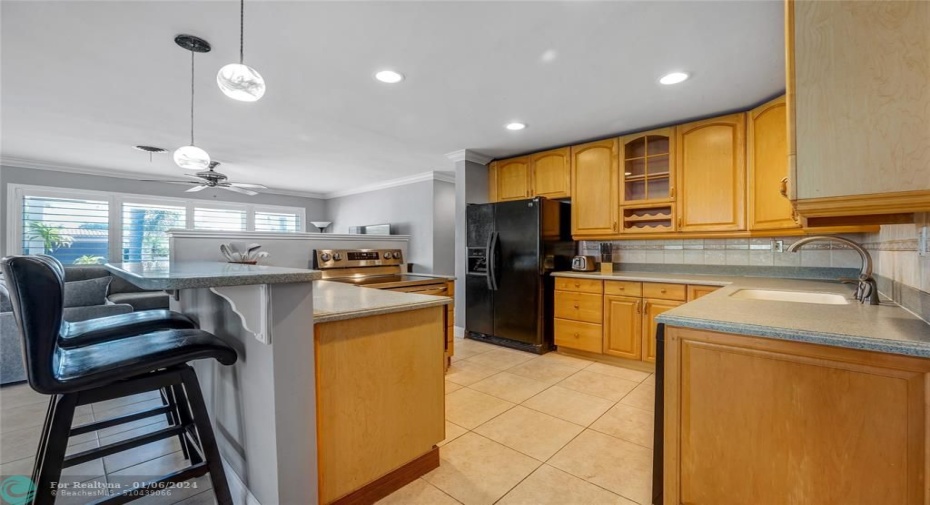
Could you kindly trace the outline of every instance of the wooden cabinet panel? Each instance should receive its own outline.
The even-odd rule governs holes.
[[[642,299],[633,297],[613,296],[604,296],[604,354],[616,356],[629,359],[638,360],[642,359],[642,336],[643,328]]]
[[[815,345],[670,327],[666,331],[665,378],[665,503],[783,505],[788,503],[825,505],[874,504],[919,505],[930,499],[925,481],[927,445],[928,391],[930,360]]]
[[[601,294],[603,293],[603,281],[599,280],[562,277],[557,277],[555,280],[555,290],[572,291]]]
[[[791,128],[795,133],[798,212],[805,217],[858,216],[930,210],[930,184],[927,169],[930,165],[930,86],[930,2],[887,2],[877,1],[831,2],[798,0],[788,2],[787,22],[789,106],[793,117]]]
[[[647,282],[643,284],[643,296],[646,298],[652,298],[666,300],[686,301],[687,297],[687,290],[686,285],[679,284],[659,283]]]
[[[679,306],[685,302],[651,299],[646,299],[644,302],[644,324],[642,350],[643,348],[643,361],[655,363],[656,359],[656,323],[655,318],[660,314]]]
[[[619,191],[618,168],[618,140],[615,138],[571,147],[572,183],[572,232],[574,236],[599,235],[618,233]]]
[[[527,157],[521,157],[505,160],[500,160],[497,165],[497,196],[499,201],[519,200],[531,197],[530,190],[529,164]]]
[[[552,199],[571,197],[571,152],[569,147],[532,154],[529,158],[529,165],[531,180],[531,195],[544,197]]]
[[[748,169],[748,214],[750,230],[787,229],[800,227],[799,221],[795,218],[793,206],[787,197],[788,169],[787,124],[785,98],[780,97],[751,111],[748,116],[748,145],[747,149]]]
[[[676,148],[678,161],[677,210],[679,216],[678,231],[724,231],[745,229],[745,114],[733,114],[726,116],[689,123],[678,127]]]
[[[554,314],[556,318],[568,319],[601,324],[603,317],[603,313],[602,298],[600,294],[573,292],[556,290],[554,300]]]
[[[556,318],[554,321],[554,341],[557,346],[581,350],[594,353],[602,353],[602,325],[568,320]]]
[[[494,161],[489,164],[488,179],[488,201],[491,203],[495,203],[499,201],[498,190],[498,162]]]
[[[719,286],[693,285],[688,285],[687,290],[687,301],[692,301],[711,293],[719,289]]]
[[[634,297],[638,297],[642,296],[642,282],[621,281],[604,281],[604,291],[605,295],[613,295]]]

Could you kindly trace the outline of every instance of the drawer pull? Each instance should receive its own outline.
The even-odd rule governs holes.
[[[580,288],[580,283],[576,283],[578,282],[574,283],[574,285],[576,288]]]
[[[661,289],[660,292],[661,293],[665,294],[666,292],[667,294],[667,290],[665,289]]]
[[[621,286],[616,289],[619,291],[624,291],[625,289],[625,287]]]
[[[580,338],[580,334],[577,332],[576,331],[573,335],[576,339],[579,338]]]
[[[577,303],[573,304],[573,306],[575,309],[579,309],[580,307],[581,306]]]

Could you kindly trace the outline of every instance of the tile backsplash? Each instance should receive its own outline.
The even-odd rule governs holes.
[[[859,268],[862,263],[857,252],[841,244],[833,243],[817,243],[806,245],[797,253],[779,252],[775,251],[775,241],[782,241],[784,249],[801,237],[780,237],[776,238],[650,240],[611,241],[614,263],[747,266],[778,267]],[[582,241],[578,243],[579,254],[595,256],[600,261],[599,241]],[[865,235],[850,234],[843,236],[862,243]]]
[[[915,224],[883,225],[878,233],[869,234],[865,236],[866,247],[873,257],[875,273],[890,280],[921,291],[930,293],[930,254],[920,256],[918,250],[918,232],[923,227],[930,227],[930,213],[915,214]]]

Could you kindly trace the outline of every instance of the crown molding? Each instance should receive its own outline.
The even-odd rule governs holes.
[[[233,232],[229,231],[198,230],[180,229],[170,229],[165,232],[171,238],[210,238],[228,240],[274,240],[289,241],[300,240],[323,241],[348,240],[370,242],[409,242],[410,235],[376,235],[321,233],[311,232],[289,233],[242,231]]]
[[[465,149],[447,153],[445,156],[450,160],[454,162],[467,161],[477,163],[482,165],[486,165],[494,159],[494,158],[477,152],[472,150]]]
[[[323,198],[330,199],[365,193],[427,181],[435,180],[444,182],[455,183],[454,176],[440,172],[426,172],[422,173],[363,186],[351,189],[338,191],[327,193]]]
[[[143,173],[126,172],[115,170],[77,166],[12,157],[0,157],[0,165],[15,168],[19,168],[43,170],[123,179],[136,180],[147,175]],[[268,194],[318,199],[327,198],[324,193],[298,191],[269,188],[261,191],[261,194]],[[152,176],[156,181],[160,179],[166,182],[171,179],[163,178],[157,174]]]

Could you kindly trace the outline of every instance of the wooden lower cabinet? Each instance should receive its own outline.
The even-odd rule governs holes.
[[[643,303],[644,320],[645,326],[642,336],[643,341],[642,346],[643,351],[642,360],[647,362],[656,363],[656,323],[655,318],[662,313],[684,304],[686,302],[680,301],[653,299],[645,299]]]
[[[692,301],[707,295],[719,289],[719,286],[693,285],[688,285],[687,296],[687,301]]]
[[[666,328],[665,373],[664,499],[666,504],[724,505],[873,505],[916,505],[930,502],[926,481],[928,445],[927,428],[930,360],[903,356],[674,327]]]
[[[643,327],[642,298],[609,295],[604,297],[604,331],[603,354],[634,360],[640,360],[642,356],[642,337]]]

